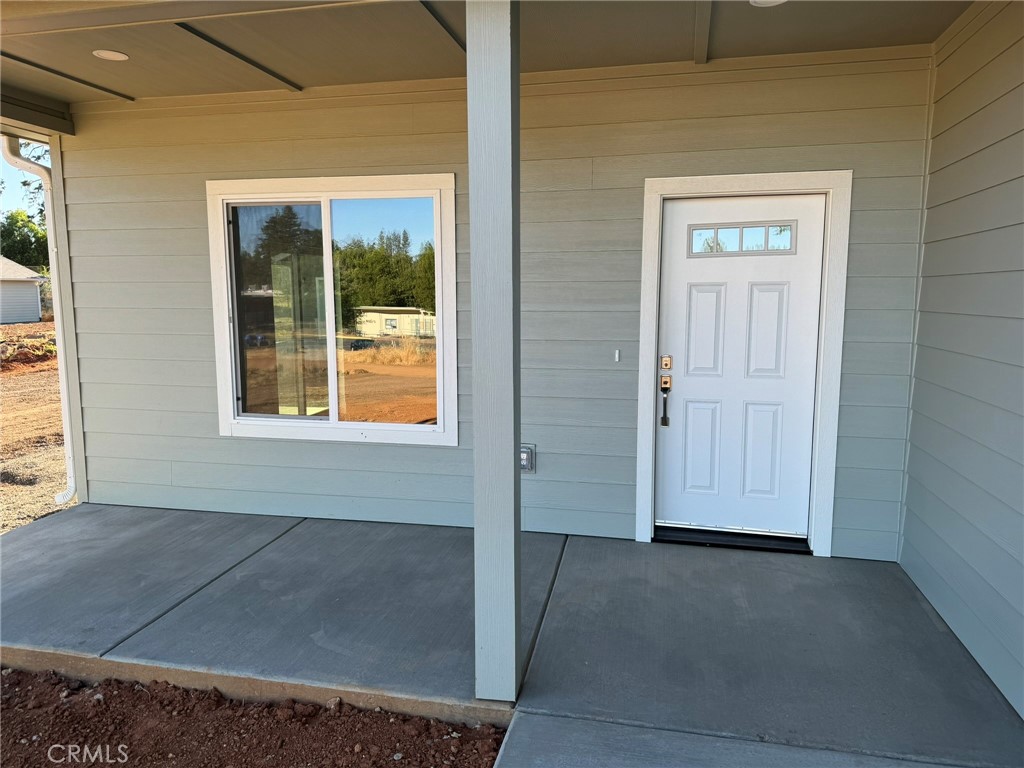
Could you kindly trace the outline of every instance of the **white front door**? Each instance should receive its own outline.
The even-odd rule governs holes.
[[[825,206],[824,194],[665,199],[662,220],[659,337],[659,380],[655,474],[655,521],[658,525],[799,536],[807,536]],[[663,376],[671,376],[671,390],[663,394]]]

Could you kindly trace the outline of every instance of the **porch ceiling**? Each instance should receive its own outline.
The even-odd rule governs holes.
[[[182,2],[178,0],[87,2],[39,2],[35,0],[5,0],[0,29],[0,45],[4,54],[2,83],[70,103],[118,97],[72,79],[76,78],[134,98],[268,90],[285,87],[281,81],[181,27],[182,23],[302,87],[464,76],[465,4],[460,0],[435,0],[431,2],[336,2],[303,0],[258,2]],[[905,1],[895,2],[792,2],[772,8],[755,8],[745,2],[616,2],[526,2],[522,12],[522,68],[527,72],[693,60],[706,43],[709,59],[930,43],[970,4],[966,2]],[[127,52],[129,62],[107,62],[90,55],[99,48]],[[705,33],[697,19],[711,5],[710,29]]]

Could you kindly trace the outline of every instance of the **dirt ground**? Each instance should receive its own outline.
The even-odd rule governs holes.
[[[107,764],[188,768],[377,768],[402,765],[411,768],[492,768],[504,732],[488,725],[472,728],[378,711],[360,711],[336,699],[331,708],[286,701],[280,704],[248,703],[224,699],[217,691],[186,690],[163,683],[140,684],[108,680],[94,687],[50,673],[34,674],[5,668],[2,674],[0,760],[5,768],[31,768],[60,763]]]
[[[66,480],[57,365],[53,358],[37,363],[6,363],[0,366],[0,414],[2,418],[0,434],[0,534],[64,507],[55,504],[54,495],[64,490]],[[4,340],[53,331],[53,322],[1,327],[0,334]]]
[[[354,363],[344,374],[342,387],[341,420],[383,423],[418,424],[437,423],[437,396],[436,365],[432,363],[423,365],[391,366],[369,363]]]
[[[431,424],[437,421],[437,378],[436,361],[432,352],[426,360],[411,362],[379,362],[371,349],[357,352],[346,352],[341,361],[343,368],[339,378],[340,416],[341,421],[408,424]],[[297,404],[293,383],[283,383],[282,372],[297,370],[294,358],[271,347],[245,349],[247,380],[247,408],[250,413],[279,413],[280,406],[293,407]],[[305,381],[305,398],[308,415],[327,414],[327,369],[321,349],[313,354],[306,353],[301,368]]]

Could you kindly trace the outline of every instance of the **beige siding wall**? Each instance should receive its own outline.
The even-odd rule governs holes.
[[[1024,713],[1024,502],[1024,319],[1024,57],[1024,3],[997,3],[974,8],[978,15],[938,51],[934,111],[914,383],[904,542],[900,562],[1020,713]]]
[[[468,215],[464,85],[454,82],[281,96],[238,97],[84,109],[76,117],[78,135],[64,142],[64,162],[91,501],[275,513],[467,524],[471,518],[471,472]],[[841,405],[834,553],[894,560],[897,548],[925,150],[929,60],[903,50],[866,61],[791,59],[758,69],[710,67],[689,74],[589,72],[527,77],[522,108],[523,440],[538,444],[538,474],[524,478],[524,523],[528,528],[625,537],[633,536],[642,189],[647,177],[853,168],[855,175]],[[453,449],[230,440],[217,436],[204,181],[215,178],[402,173],[455,171],[458,190],[460,405],[463,445]]]

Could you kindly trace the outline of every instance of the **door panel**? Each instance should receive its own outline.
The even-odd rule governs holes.
[[[785,342],[787,333],[787,317],[788,283],[750,283],[747,337],[747,377],[784,377]]]
[[[720,430],[720,402],[687,400],[684,425],[685,433],[685,446],[683,466],[683,492],[714,494],[718,492],[718,466]]]
[[[687,374],[694,376],[720,376],[722,372],[722,360],[724,348],[724,319],[726,285],[722,284],[691,285],[689,287],[689,307],[687,353]]]
[[[758,196],[665,200],[663,214],[659,353],[678,361],[672,375],[667,426],[657,422],[655,507],[657,524],[803,536],[807,534],[825,201],[824,195]]]
[[[742,495],[746,497],[754,497],[778,499],[783,403],[751,403],[744,403],[742,473],[743,482]]]

